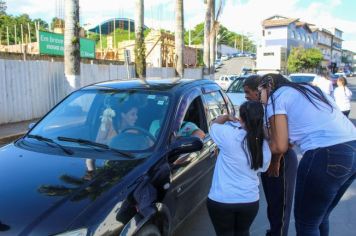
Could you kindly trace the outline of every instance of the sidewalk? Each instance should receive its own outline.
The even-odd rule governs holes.
[[[29,125],[30,124],[38,121],[38,119],[33,119],[35,120],[24,121],[22,122],[12,123],[0,125],[0,146],[2,146],[15,140],[20,137],[27,132]]]

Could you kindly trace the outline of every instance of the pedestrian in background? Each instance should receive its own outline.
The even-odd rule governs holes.
[[[335,88],[334,93],[334,98],[337,105],[346,117],[348,117],[350,112],[351,106],[351,102],[352,94],[351,90],[347,87],[347,81],[345,77],[339,77],[337,80],[337,88]]]
[[[331,80],[330,80],[327,72],[326,71],[322,71],[321,74],[315,77],[312,83],[313,85],[318,87],[326,94],[330,96],[332,96],[333,89],[333,85]]]
[[[329,231],[329,215],[356,177],[356,129],[349,119],[341,113],[332,99],[317,88],[311,85],[292,83],[281,75],[273,74],[267,74],[262,77],[259,87],[261,94],[261,101],[266,104],[266,113],[270,134],[270,147],[273,154],[285,153],[288,149],[289,143],[298,145],[303,153],[303,157],[299,163],[296,182],[294,211],[297,236],[327,236]]]
[[[218,236],[248,236],[250,227],[257,214],[259,207],[259,184],[258,173],[266,171],[270,163],[271,155],[267,142],[264,138],[264,131],[263,127],[264,111],[262,104],[259,102],[247,101],[241,105],[239,112],[240,112],[240,122],[230,122],[235,120],[228,115],[218,116],[212,123],[210,133],[213,140],[220,150],[215,167],[212,183],[208,197],[207,204],[208,211],[214,227],[215,231]]]
[[[279,156],[272,156],[272,159],[269,170],[261,174],[261,178],[267,204],[267,215],[270,225],[270,229],[267,231],[266,236],[287,236],[288,232],[291,212],[294,193],[296,174],[297,173],[298,161],[296,154],[292,148],[289,148],[287,152],[283,154],[283,158],[279,158]],[[259,101],[260,99],[258,88],[259,83],[262,77],[258,75],[251,75],[246,78],[243,85],[246,99],[253,101]]]

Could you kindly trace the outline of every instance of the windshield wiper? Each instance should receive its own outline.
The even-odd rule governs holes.
[[[49,144],[53,144],[58,147],[67,154],[69,155],[73,155],[73,151],[65,148],[61,145],[52,140],[53,139],[47,138],[39,135],[35,135],[29,134],[25,137],[32,138],[33,138],[39,141],[45,142],[48,146],[52,147],[54,146]]]
[[[105,144],[100,143],[88,140],[77,138],[75,138],[65,137],[60,136],[56,138],[61,141],[77,143],[83,145],[91,146],[96,147],[117,153],[124,156],[128,158],[135,158],[135,156],[131,154],[120,150],[114,149]]]

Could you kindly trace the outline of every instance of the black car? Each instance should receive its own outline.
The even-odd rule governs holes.
[[[207,198],[218,149],[209,136],[209,123],[216,116],[225,113],[234,113],[234,109],[226,96],[217,84],[208,80],[182,80],[178,81],[171,80],[123,81],[105,82],[85,87],[69,95],[29,130],[25,136],[0,149],[0,235],[149,235],[169,235]],[[192,136],[182,135],[181,128],[183,122],[191,122],[200,128],[206,134],[203,139]]]

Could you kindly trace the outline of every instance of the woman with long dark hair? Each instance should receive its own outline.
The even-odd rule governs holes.
[[[257,214],[259,206],[259,180],[257,174],[267,170],[271,158],[271,154],[267,143],[264,139],[264,111],[261,103],[253,101],[247,101],[240,106],[240,121],[236,122],[233,118],[226,115],[218,116],[212,123],[210,134],[214,142],[216,143],[220,150],[214,172],[213,179],[207,203],[209,214],[215,229],[217,235],[240,235],[242,236],[249,235],[249,229],[253,221]]]
[[[289,143],[299,146],[303,154],[298,168],[296,185],[294,210],[297,235],[304,236],[328,235],[329,227],[328,217],[356,176],[356,130],[353,124],[337,108],[332,98],[324,93],[318,88],[306,83],[297,84],[289,81],[280,74],[267,74],[262,77],[258,88],[261,94],[261,100],[266,106],[265,114],[269,130],[270,147],[273,154],[282,154],[288,149]],[[275,163],[271,163],[272,168]]]

